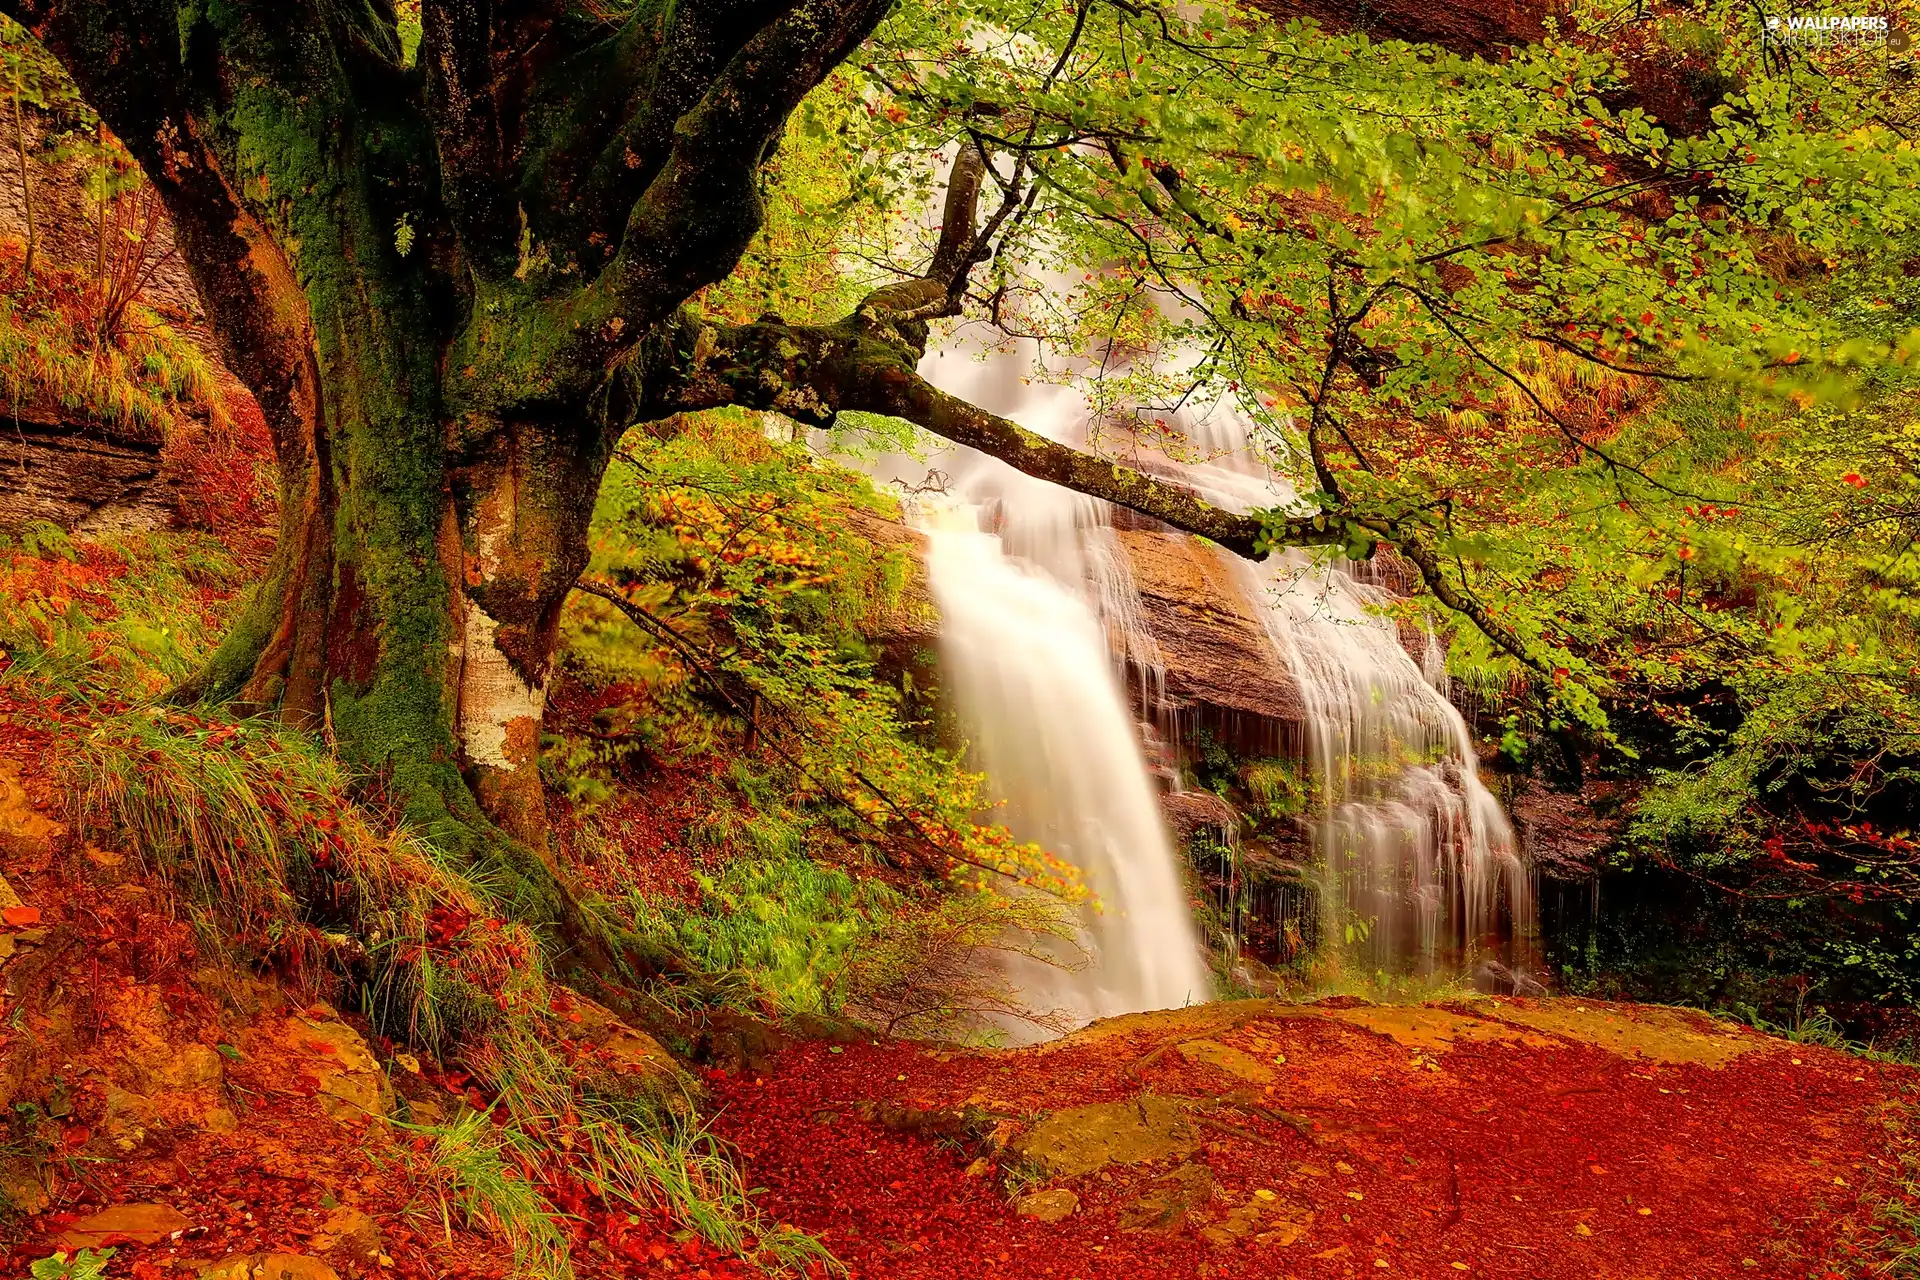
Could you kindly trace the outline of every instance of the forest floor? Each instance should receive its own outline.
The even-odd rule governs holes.
[[[990,1051],[864,1037],[800,1038],[777,1032],[705,1069],[712,1130],[737,1150],[763,1213],[814,1233],[861,1280],[1449,1277],[1860,1277],[1903,1274],[1890,1242],[1912,1240],[1920,1162],[1910,1137],[1920,1070],[1765,1035],[1686,1011],[1559,998],[1378,1005],[1343,997],[1318,1002],[1240,1001],[1110,1020],[1044,1046]],[[335,1280],[339,1277],[503,1277],[514,1269],[500,1223],[464,1211],[461,1177],[426,1135],[488,1103],[463,1076],[438,1074],[354,1018],[208,953],[167,889],[131,855],[87,843],[63,825],[56,790],[36,770],[47,743],[0,718],[0,985],[0,1189],[29,1211],[0,1219],[0,1280],[13,1280],[58,1250],[113,1247],[104,1275],[142,1280]],[[567,1209],[577,1275],[742,1277],[755,1273],[664,1218],[612,1212],[565,1186],[541,1188]]]
[[[1904,1185],[1903,1136],[1920,1073],[1715,1022],[1695,1012],[1554,998],[1384,1007],[1339,998],[1307,1005],[1251,1000],[1114,1019],[1043,1047],[974,1053],[887,1042],[796,1046],[762,1074],[720,1081],[718,1129],[740,1147],[771,1211],[820,1235],[860,1277],[1349,1277],[1369,1275],[1555,1277],[1861,1276],[1884,1273],[1863,1251],[1873,1218]],[[1004,1170],[1028,1182],[1009,1203]]]

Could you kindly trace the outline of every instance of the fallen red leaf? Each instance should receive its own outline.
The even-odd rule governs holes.
[[[0,918],[7,926],[24,927],[40,924],[42,913],[39,907],[15,906],[0,909]]]

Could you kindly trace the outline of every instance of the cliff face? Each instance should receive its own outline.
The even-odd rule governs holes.
[[[172,521],[177,487],[162,462],[160,441],[135,438],[60,412],[57,404],[10,406],[0,422],[0,530],[34,521],[48,521],[71,531],[90,534],[162,527]]]
[[[182,479],[167,447],[170,436],[207,431],[216,399],[228,414],[257,418],[247,393],[220,363],[191,279],[173,248],[171,226],[143,190],[126,195],[103,223],[100,205],[87,195],[87,162],[56,151],[55,119],[28,111],[23,118],[28,163],[24,175],[8,112],[0,154],[0,276],[4,276],[7,366],[0,373],[0,529],[41,519],[86,534],[158,527],[179,521]],[[78,335],[93,332],[85,318],[111,288],[136,289],[130,346],[103,354]],[[155,324],[165,325],[164,347],[196,370],[197,393],[181,399],[151,371],[145,349],[157,342]],[[32,280],[23,271],[30,199],[37,242]],[[129,400],[164,406],[165,426],[150,413],[126,412]]]
[[[1187,739],[1197,729],[1254,754],[1279,754],[1286,743],[1297,741],[1304,710],[1299,691],[1241,590],[1228,553],[1183,535],[1144,529],[1122,529],[1115,532],[1131,570],[1146,623],[1166,663],[1161,703]]]

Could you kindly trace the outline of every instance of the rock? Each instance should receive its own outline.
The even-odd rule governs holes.
[[[1303,1237],[1312,1225],[1316,1214],[1303,1206],[1291,1202],[1277,1201],[1263,1210],[1262,1217],[1269,1225],[1253,1237],[1253,1243],[1277,1247],[1290,1246]]]
[[[1009,1146],[1015,1154],[1045,1170],[1050,1177],[1061,1178],[1083,1175],[1113,1164],[1135,1164],[1191,1154],[1199,1146],[1199,1136],[1176,1101],[1147,1094],[1131,1101],[1092,1104],[1051,1113]]]
[[[53,1239],[58,1246],[70,1250],[89,1248],[98,1249],[121,1243],[155,1244],[190,1226],[187,1218],[169,1205],[154,1203],[133,1203],[113,1206],[72,1223]]]
[[[75,415],[52,402],[24,403],[19,414],[9,414],[4,466],[0,468],[0,527],[11,527],[40,519],[76,532],[93,533],[156,529],[170,524],[175,497],[172,483],[163,473],[160,441],[93,423],[71,421]]]
[[[1594,780],[1577,793],[1556,792],[1534,781],[1521,781],[1510,798],[1509,809],[1515,830],[1531,861],[1547,876],[1581,881],[1596,874],[1605,861],[1603,854],[1617,842],[1628,823],[1638,786],[1607,780]]]
[[[439,1100],[432,1098],[411,1098],[407,1099],[406,1121],[417,1126],[437,1127],[446,1123],[450,1114],[448,1106]]]
[[[371,1265],[376,1263],[382,1251],[382,1236],[378,1224],[365,1212],[346,1206],[334,1209],[311,1240],[312,1248],[323,1254],[334,1255],[362,1265]]]
[[[1212,1067],[1243,1081],[1262,1085],[1274,1082],[1278,1075],[1272,1068],[1245,1052],[1209,1039],[1199,1039],[1180,1043],[1177,1048],[1182,1057],[1190,1062]]]
[[[65,832],[64,825],[47,818],[36,810],[20,781],[16,768],[9,762],[0,762],[0,836],[43,846]],[[19,897],[9,885],[0,896],[0,907],[23,905]]]
[[[1077,1210],[1079,1202],[1075,1193],[1065,1188],[1056,1188],[1033,1193],[1020,1197],[1015,1203],[1015,1210],[1018,1215],[1049,1224],[1060,1222]]]
[[[555,1011],[563,1020],[563,1035],[582,1042],[586,1050],[576,1067],[595,1085],[627,1096],[645,1098],[675,1115],[694,1115],[705,1094],[701,1086],[655,1038],[627,1024],[608,1009],[576,993],[567,992],[556,998]]]
[[[1192,790],[1165,793],[1160,796],[1160,805],[1178,845],[1185,846],[1197,831],[1211,830],[1223,833],[1235,830],[1239,824],[1239,815],[1227,801],[1210,791]]]
[[[29,1159],[13,1156],[0,1156],[0,1211],[24,1214],[36,1214],[46,1209],[51,1202],[51,1189],[48,1184],[48,1172]]]
[[[998,1112],[970,1103],[956,1107],[924,1108],[888,1101],[864,1101],[855,1103],[853,1109],[862,1116],[894,1131],[994,1154],[1005,1149],[1010,1132],[1017,1127],[1017,1122]]]
[[[898,553],[909,569],[896,603],[864,621],[860,629],[867,638],[886,648],[908,643],[930,645],[938,641],[940,619],[925,567],[925,535],[900,523],[867,511],[850,510],[844,515],[845,535]]]
[[[1230,554],[1181,534],[1124,528],[1115,534],[1131,570],[1146,625],[1159,647],[1165,667],[1165,697],[1175,710],[1189,713],[1200,725],[1259,754],[1273,754],[1279,746],[1282,726],[1301,724],[1306,714],[1298,689],[1247,599],[1239,571]]]
[[[109,1084],[105,1090],[105,1109],[95,1131],[123,1154],[131,1153],[144,1143],[155,1120],[154,1107],[148,1098]]]
[[[165,1052],[149,1056],[140,1063],[138,1072],[140,1091],[147,1094],[218,1088],[224,1079],[224,1059],[214,1047],[196,1042],[183,1045],[169,1045]]]
[[[331,1118],[344,1119],[356,1116],[386,1117],[394,1107],[392,1087],[363,1038],[327,1006],[320,1005],[309,1011],[310,1016],[290,1018],[284,1043],[299,1057],[298,1068],[317,1079],[320,1105]]]
[[[1119,1210],[1118,1220],[1122,1230],[1162,1232],[1178,1231],[1188,1223],[1188,1218],[1203,1215],[1213,1195],[1214,1181],[1210,1168],[1203,1164],[1185,1163],[1153,1183],[1147,1193],[1122,1205]]]
[[[308,1256],[274,1253],[270,1254],[233,1255],[201,1268],[198,1274],[201,1280],[340,1280],[338,1273],[325,1262]]]
[[[1538,980],[1523,970],[1514,970],[1490,958],[1477,965],[1472,975],[1472,984],[1476,990],[1486,994],[1522,996],[1544,996],[1548,991]]]
[[[1252,1233],[1262,1213],[1262,1204],[1257,1200],[1250,1200],[1229,1211],[1220,1222],[1208,1225],[1199,1231],[1199,1236],[1217,1247],[1230,1246]]]

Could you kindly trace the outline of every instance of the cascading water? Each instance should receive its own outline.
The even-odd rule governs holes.
[[[1322,920],[1330,943],[1363,970],[1389,974],[1463,972],[1475,966],[1524,987],[1536,962],[1536,921],[1532,879],[1501,807],[1479,778],[1477,760],[1465,721],[1444,692],[1445,671],[1430,634],[1420,663],[1409,654],[1384,610],[1391,594],[1342,560],[1316,562],[1296,551],[1240,567],[1247,593],[1302,696],[1320,820],[1316,834],[1327,876]],[[1220,504],[1241,510],[1286,505],[1293,493],[1256,455],[1245,418],[1222,404],[1191,415],[1181,425],[1210,461],[1181,468],[1185,480]]]
[[[1031,1011],[1070,1022],[1210,999],[1213,989],[1141,743],[1156,735],[1129,710],[1125,676],[1138,675],[1150,720],[1162,666],[1104,503],[1030,477],[973,450],[948,448],[929,464],[893,457],[874,467],[876,477],[941,494],[912,502],[914,522],[927,534],[929,580],[942,614],[943,672],[975,755],[1018,838],[1037,841],[1080,867],[1104,910],[1079,913],[1077,954],[1011,958],[1007,976]],[[1354,968],[1393,974],[1462,972],[1476,963],[1523,975],[1535,962],[1532,880],[1499,805],[1481,782],[1467,726],[1444,692],[1444,661],[1412,658],[1381,611],[1391,594],[1352,566],[1291,553],[1237,568],[1281,664],[1300,689],[1320,815],[1315,833],[1327,877],[1312,917]],[[1061,442],[1084,446],[1090,411],[1084,395],[1054,379],[1036,379],[1037,347],[982,354],[960,342],[929,355],[920,372],[941,388]],[[1180,425],[1209,461],[1155,465],[1223,505],[1242,510],[1286,505],[1294,494],[1251,447],[1247,419],[1226,405],[1180,414]]]
[[[912,521],[927,534],[929,580],[942,616],[942,670],[977,763],[1005,805],[1003,818],[1016,837],[1037,842],[1079,867],[1099,906],[1076,912],[1077,947],[1062,948],[1051,960],[1013,954],[1006,975],[1030,1010],[1071,1025],[1120,1013],[1203,1002],[1214,989],[1130,709],[1122,673],[1126,662],[1150,674],[1160,661],[1108,521],[1106,504],[1029,477],[971,450],[951,450],[919,470],[944,476],[947,495],[912,502]],[[1054,438],[1071,437],[1085,420],[1085,401],[1067,389],[1029,381],[1030,361],[1014,354],[934,354],[921,371],[938,385]],[[904,461],[893,457],[874,470],[895,479]],[[1038,1027],[1007,1026],[1015,1038],[1033,1035]]]
[[[1003,818],[1017,837],[1037,841],[1080,868],[1102,909],[1080,912],[1078,941],[1085,957],[1062,951],[1053,964],[1015,954],[1007,974],[1029,1008],[1074,1024],[1117,1013],[1178,1006],[1210,999],[1213,990],[1122,690],[1109,663],[1107,637],[1086,600],[1057,579],[1011,559],[998,536],[978,530],[976,506],[928,510],[919,521],[929,536],[928,573],[942,619],[942,672],[967,728],[974,757],[1006,804]]]

